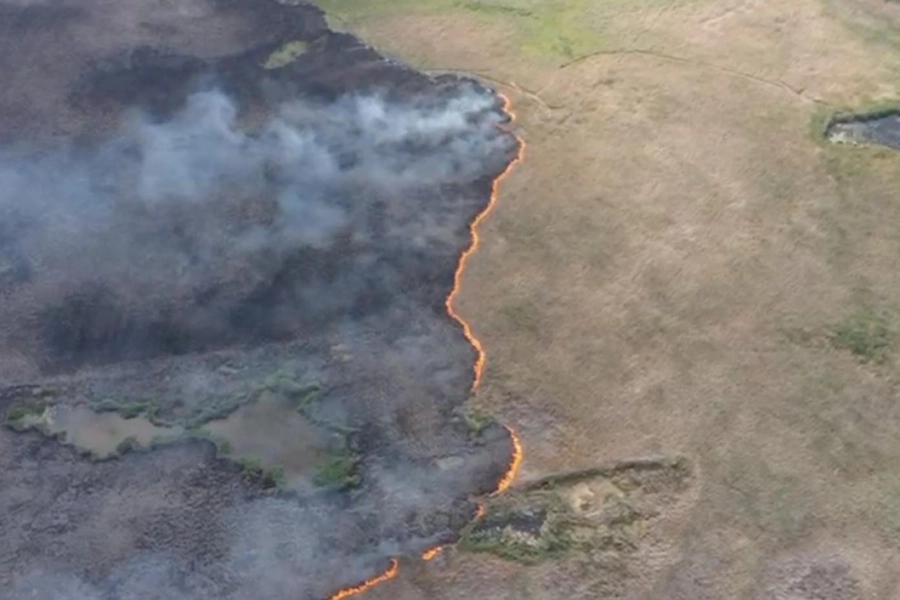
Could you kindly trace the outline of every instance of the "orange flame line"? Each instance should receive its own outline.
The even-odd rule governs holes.
[[[493,181],[489,200],[482,212],[477,215],[469,225],[471,244],[461,255],[454,277],[453,287],[446,300],[445,304],[448,315],[461,325],[465,338],[476,351],[477,357],[474,367],[473,391],[479,387],[487,358],[482,345],[474,335],[470,325],[453,309],[453,304],[461,289],[461,280],[467,261],[480,245],[480,239],[477,229],[494,208],[498,198],[499,185],[524,158],[525,141],[515,135],[518,146],[517,155]],[[340,590],[327,600],[342,600],[364,592],[381,583],[397,576],[400,566],[396,559],[391,559],[391,563],[385,572],[369,579],[358,585]],[[509,488],[517,474],[523,458],[523,451],[520,439],[512,428],[504,425],[510,435],[513,448],[513,454],[507,471],[498,483],[493,495],[501,494]],[[502,109],[511,122],[515,121],[515,115],[510,109],[510,100],[504,94],[498,94],[503,104]],[[421,556],[423,560],[430,561],[443,551],[444,546],[437,546],[425,551]],[[475,521],[483,517],[486,511],[484,505],[479,503],[476,510]]]
[[[496,488],[492,495],[499,495],[506,491],[512,484],[517,475],[523,459],[523,449],[520,438],[517,434],[511,427],[504,425],[509,434],[513,448],[513,452],[508,470],[498,483]]]
[[[342,600],[364,592],[379,584],[396,577],[399,571],[399,563],[397,559],[392,558],[389,566],[383,573],[368,579],[361,583],[353,587],[343,588],[328,598],[328,600]]]
[[[523,160],[526,145],[523,139],[515,135],[518,146],[517,155],[493,181],[489,201],[483,211],[477,215],[470,224],[471,244],[461,255],[454,277],[454,285],[446,300],[447,313],[462,326],[465,337],[477,352],[477,357],[474,367],[473,391],[480,385],[486,361],[486,354],[480,341],[475,337],[471,327],[454,309],[453,304],[460,291],[462,275],[468,260],[480,245],[478,227],[494,208],[499,196],[499,186],[517,164]],[[523,458],[523,448],[519,437],[511,427],[504,425],[510,436],[513,452],[507,471],[499,481],[493,495],[501,494],[509,488],[517,475]],[[503,103],[502,111],[509,117],[511,122],[515,121],[515,115],[510,108],[510,100],[504,94],[498,94]],[[443,546],[438,546],[425,551],[422,555],[423,560],[430,561],[442,551]],[[478,503],[474,520],[480,520],[486,512],[485,505]]]
[[[482,344],[474,335],[470,325],[456,312],[453,306],[461,288],[461,278],[468,260],[480,245],[480,238],[477,230],[479,226],[492,211],[498,199],[498,189],[500,184],[518,163],[524,158],[525,144],[523,140],[516,135],[518,147],[517,155],[493,181],[489,201],[483,211],[477,215],[469,225],[471,244],[461,255],[454,277],[453,287],[447,298],[445,303],[448,314],[462,326],[464,335],[467,340],[476,351],[477,357],[474,367],[474,378],[472,386],[473,390],[479,387],[481,380],[486,360],[486,356]],[[503,103],[502,109],[511,121],[515,121],[515,115],[510,109],[510,101],[504,94],[498,94]]]
[[[430,561],[432,560],[443,551],[444,546],[436,546],[425,551],[420,557],[425,561]]]

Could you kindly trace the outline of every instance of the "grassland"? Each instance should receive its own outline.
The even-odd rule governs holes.
[[[678,525],[649,532],[656,540],[653,553],[629,556],[616,570],[593,568],[604,556],[567,556],[549,566],[525,566],[463,552],[448,552],[438,568],[425,565],[372,592],[372,598],[583,598],[748,599],[780,597],[809,585],[835,597],[844,588],[863,598],[900,597],[896,576],[900,565],[900,421],[897,327],[900,311],[900,201],[900,152],[826,143],[821,134],[826,119],[837,112],[895,104],[900,94],[900,5],[867,0],[635,1],[516,0],[471,2],[320,0],[333,23],[353,31],[381,50],[430,70],[474,73],[511,96],[527,149],[526,160],[502,186],[498,209],[482,227],[482,247],[467,269],[458,306],[488,351],[487,374],[473,405],[518,429],[526,451],[521,481],[617,459],[657,453],[686,456],[696,465],[700,492],[695,504],[672,518]]]
[[[513,33],[509,43],[512,48],[533,60],[569,60],[594,52],[610,48],[617,32],[616,21],[624,13],[633,13],[668,6],[664,0],[616,0],[600,3],[584,0],[430,0],[422,2],[410,0],[396,0],[374,3],[363,0],[324,0],[316,3],[325,9],[334,25],[354,30],[379,22],[385,23],[411,15],[433,18],[472,19],[485,28],[511,29]]]

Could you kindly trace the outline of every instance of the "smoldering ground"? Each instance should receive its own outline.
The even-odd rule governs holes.
[[[204,445],[177,445],[94,464],[40,437],[0,438],[5,493],[0,493],[0,508],[7,517],[0,581],[12,596],[87,600],[121,598],[317,598],[376,573],[393,553],[417,553],[461,527],[473,509],[464,499],[505,468],[505,437],[493,430],[471,449],[464,427],[447,427],[450,411],[463,403],[471,380],[472,351],[443,307],[460,253],[468,242],[467,224],[487,202],[492,179],[515,154],[515,140],[498,127],[503,118],[495,95],[462,81],[449,93],[389,100],[376,95],[349,95],[328,103],[300,99],[278,106],[272,117],[258,118],[215,89],[189,95],[183,109],[164,121],[138,112],[126,116],[121,135],[98,146],[33,154],[8,148],[0,161],[0,318],[4,351],[17,378],[112,368],[147,370],[171,392],[184,377],[195,381],[218,377],[198,367],[151,367],[134,361],[173,355],[195,356],[218,348],[247,357],[272,340],[326,339],[348,345],[356,356],[350,365],[318,367],[323,380],[350,381],[345,392],[322,408],[365,430],[362,485],[353,495],[264,496]]]
[[[31,157],[6,155],[0,159],[0,318],[3,341],[44,369],[192,351],[248,340],[291,338],[327,323],[367,315],[400,303],[438,305],[448,286],[448,270],[440,272],[431,261],[452,262],[464,215],[472,216],[474,197],[459,190],[500,171],[514,146],[509,136],[499,131],[495,97],[464,85],[451,97],[389,104],[383,98],[351,96],[327,105],[299,101],[280,106],[277,116],[260,123],[240,123],[236,104],[219,91],[203,91],[190,96],[184,109],[167,122],[156,122],[146,115],[131,114],[124,134],[100,147]]]
[[[322,599],[340,587],[370,576],[387,565],[387,556],[404,550],[404,543],[378,537],[384,532],[364,520],[351,518],[342,503],[265,496],[243,485],[234,468],[212,458],[212,449],[191,445],[176,445],[100,463],[71,460],[65,448],[39,447],[53,442],[29,437],[10,450],[23,465],[9,464],[8,494],[31,491],[30,507],[12,505],[3,543],[16,549],[3,557],[5,565],[0,571],[4,599],[80,600],[195,599]],[[41,465],[39,481],[22,482],[18,476],[38,459]],[[34,513],[28,524],[17,522],[28,513]]]
[[[0,427],[0,597],[58,600],[320,598],[381,571],[392,554],[415,554],[458,533],[475,509],[469,496],[490,491],[508,464],[511,443],[500,426],[475,435],[456,414],[467,398],[475,354],[443,307],[460,254],[470,242],[468,223],[487,203],[493,178],[513,157],[516,141],[496,127],[504,119],[495,96],[481,86],[451,77],[431,78],[384,58],[352,36],[328,31],[322,12],[310,5],[262,0],[68,0],[40,2],[0,1],[0,28],[5,34],[0,69],[6,84],[0,96],[0,163],[0,380],[0,409],[36,399],[30,390],[55,388],[51,403],[87,408],[99,400],[159,400],[160,418],[183,427],[219,399],[232,400],[276,370],[287,370],[301,384],[312,380],[322,387],[316,418],[354,429],[361,480],[353,491],[273,493],[203,442],[182,442],[94,463],[60,441]],[[283,68],[262,69],[271,53],[300,39],[307,51]]]

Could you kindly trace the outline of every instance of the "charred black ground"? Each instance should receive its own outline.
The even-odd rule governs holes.
[[[473,428],[461,415],[471,382],[474,353],[443,307],[459,256],[469,242],[467,224],[487,203],[492,180],[515,155],[515,140],[497,127],[504,117],[493,93],[474,82],[451,77],[431,78],[385,59],[351,36],[330,32],[318,8],[255,0],[185,0],[180,3],[97,0],[87,3],[0,3],[0,72],[7,83],[0,92],[0,202],[0,372],[6,387],[0,396],[2,411],[37,411],[36,405],[82,405],[146,417],[190,431],[264,399],[296,402],[327,447],[353,456],[357,485],[277,491],[271,478],[218,456],[211,442],[184,441],[97,462],[37,433],[0,428],[0,586],[14,598],[318,598],[381,570],[389,556],[414,552],[456,537],[475,509],[470,497],[490,490],[509,462],[509,440],[502,427]],[[267,58],[291,42],[304,49],[292,62],[272,68]]]

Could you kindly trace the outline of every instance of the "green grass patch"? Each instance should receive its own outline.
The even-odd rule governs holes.
[[[271,467],[267,467],[258,460],[250,458],[241,458],[234,461],[241,469],[243,477],[247,483],[259,483],[265,488],[275,488],[280,489],[284,487],[286,480],[285,474],[283,468],[279,466]]]
[[[146,417],[151,423],[161,426],[166,426],[170,424],[163,422],[158,419],[158,414],[162,407],[163,401],[158,398],[145,398],[138,400],[117,400],[109,398],[91,400],[89,404],[92,411],[99,413],[110,412],[114,412],[125,419],[132,419],[141,416]]]
[[[7,410],[6,419],[8,421],[20,420],[29,416],[41,416],[48,406],[44,403],[32,403],[28,404],[14,406]]]
[[[869,312],[861,312],[849,317],[834,327],[830,334],[830,341],[836,348],[848,350],[864,362],[874,361],[879,362],[884,360],[893,349],[895,333],[884,318]]]
[[[515,33],[512,39],[513,49],[536,58],[547,58],[557,61],[566,61],[624,43],[625,39],[615,38],[614,32],[616,20],[624,13],[651,9],[670,3],[663,0],[609,0],[605,2],[595,2],[591,0],[545,0],[541,2],[529,0],[384,0],[377,2],[366,0],[318,0],[314,2],[326,11],[330,19],[343,28],[353,30],[361,24],[381,19],[413,14],[426,15],[449,15],[457,13],[469,14],[483,21],[487,26],[512,27]]]
[[[43,415],[48,406],[45,402],[34,402],[36,403],[20,404],[12,407],[7,410],[3,421],[8,425],[14,427],[21,424],[26,420],[32,417],[37,418]]]
[[[530,503],[524,506],[495,506],[484,519],[472,525],[464,531],[459,543],[459,548],[465,551],[490,553],[505,559],[528,564],[533,564],[561,556],[573,548],[576,544],[570,533],[570,522],[556,499],[549,497],[540,503]]]
[[[531,10],[519,7],[481,1],[461,1],[457,0],[454,5],[469,11],[492,15],[498,15],[508,17],[517,17],[521,18],[530,17],[534,17],[535,13]]]
[[[316,383],[308,384],[310,383],[303,384],[299,382],[289,373],[282,371],[278,371],[267,379],[265,386],[270,391],[286,398],[299,410],[307,407],[317,400],[321,394],[321,387]]]
[[[313,477],[313,482],[316,486],[336,491],[349,489],[358,485],[360,481],[358,470],[358,458],[350,453],[330,458],[319,465]]]
[[[563,537],[550,541],[540,539],[533,543],[524,542],[513,537],[500,534],[488,534],[476,531],[461,538],[458,546],[460,550],[472,552],[483,552],[493,554],[505,559],[526,564],[535,564],[550,559],[559,557],[569,551],[572,547],[571,541]]]
[[[287,43],[273,53],[263,62],[262,67],[269,70],[281,68],[289,64],[307,52],[309,48],[309,44],[305,41],[301,40],[296,40]]]
[[[660,475],[665,475],[679,484],[687,480],[691,473],[691,467],[687,459],[679,456],[671,457],[646,458],[620,461],[592,468],[554,473],[533,481],[521,488],[524,492],[539,491],[549,491],[573,485],[580,482],[600,478],[615,480],[620,487],[625,488],[634,487],[634,484],[628,484],[622,478],[638,479]]]
[[[210,402],[194,409],[185,421],[185,427],[189,429],[195,429],[211,421],[223,419],[228,417],[243,405],[255,401],[258,396],[251,393],[241,393],[233,395],[225,395],[217,397]]]
[[[671,494],[683,491],[690,474],[690,467],[685,459],[678,457],[660,457],[617,462],[594,468],[553,474],[527,485],[521,486],[502,497],[488,500],[486,516],[463,530],[459,546],[463,551],[488,552],[509,560],[531,564],[555,558],[570,552],[585,552],[594,556],[612,554],[623,555],[637,550],[640,539],[641,523],[657,515],[659,506],[671,502]],[[587,503],[579,491],[574,497],[572,489],[584,485],[590,486],[605,480],[606,484],[594,491],[606,490],[596,496],[592,492]]]
[[[464,413],[464,419],[469,430],[474,436],[479,436],[490,426],[496,422],[489,414],[475,407],[469,407]]]

